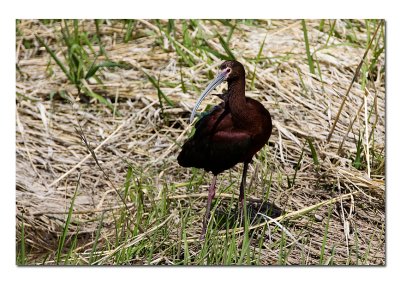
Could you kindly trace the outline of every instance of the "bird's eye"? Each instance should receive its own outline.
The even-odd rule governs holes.
[[[232,70],[231,68],[227,68],[227,73],[230,74]]]

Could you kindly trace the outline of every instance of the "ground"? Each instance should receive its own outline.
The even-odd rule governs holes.
[[[385,22],[378,20],[81,20],[18,20],[16,35],[16,220],[17,264],[39,265],[68,264],[124,264],[219,265],[242,264],[269,265],[385,265]],[[247,214],[243,223],[237,218],[237,202],[242,165],[238,165],[218,176],[216,196],[206,237],[202,242],[199,238],[211,175],[201,170],[180,167],[176,160],[180,147],[191,133],[193,126],[189,124],[190,112],[198,96],[215,75],[222,61],[234,58],[244,64],[247,74],[246,95],[260,101],[272,114],[273,130],[269,143],[257,155],[249,169],[246,193]],[[218,97],[212,96],[202,103],[204,109],[220,102]]]

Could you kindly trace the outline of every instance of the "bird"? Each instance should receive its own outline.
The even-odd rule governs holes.
[[[226,92],[222,94],[217,94],[223,101],[201,116],[195,124],[195,132],[183,145],[177,159],[179,165],[183,167],[191,167],[200,168],[213,174],[213,178],[208,190],[207,208],[203,220],[202,234],[200,238],[204,238],[208,223],[212,201],[215,195],[217,176],[224,171],[233,167],[239,163],[243,163],[242,177],[240,182],[239,205],[242,213],[247,170],[253,157],[269,140],[272,130],[272,120],[269,111],[258,101],[245,96],[245,70],[242,64],[235,60],[223,62],[220,66],[220,71],[216,78],[208,85],[198,99],[191,113],[190,123],[193,122],[197,110],[206,96],[220,84],[226,81],[228,87]]]

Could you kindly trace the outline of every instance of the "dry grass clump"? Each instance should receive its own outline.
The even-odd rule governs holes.
[[[308,43],[305,39],[303,22],[295,20],[217,21],[203,20],[61,21],[22,20],[17,23],[16,134],[17,175],[16,200],[18,263],[37,264],[72,263],[81,264],[385,264],[385,79],[384,24],[380,21],[305,20]],[[269,146],[261,150],[249,171],[247,197],[249,206],[267,201],[284,210],[284,214],[266,218],[257,214],[251,216],[249,226],[235,228],[215,223],[205,243],[198,242],[209,176],[201,171],[181,168],[176,161],[177,152],[191,130],[188,120],[189,112],[197,97],[224,58],[232,55],[245,66],[247,74],[247,95],[260,101],[271,112],[274,127]],[[67,27],[72,39],[75,32],[86,55],[81,71],[85,74],[95,63],[116,62],[100,69],[94,76],[72,83],[40,41],[47,45],[65,66],[73,66],[67,54],[71,51],[62,39]],[[240,165],[219,176],[214,216],[229,214],[238,194]],[[353,76],[365,53],[365,58],[357,76]],[[216,96],[206,102],[211,105],[219,102]],[[94,150],[98,163],[88,149]],[[90,148],[82,142],[82,133]],[[309,57],[305,42],[309,45]]]

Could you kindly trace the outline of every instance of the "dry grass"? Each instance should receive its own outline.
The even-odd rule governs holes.
[[[67,81],[65,75],[34,37],[39,36],[59,55],[66,50],[60,43],[60,22],[47,23],[36,20],[24,20],[17,23],[16,133],[17,177],[16,192],[17,250],[25,240],[27,251],[27,264],[54,264],[53,257],[63,229],[80,173],[79,189],[74,204],[71,224],[68,228],[68,246],[76,240],[73,252],[82,264],[110,264],[121,263],[110,260],[119,250],[137,245],[163,229],[165,245],[186,245],[189,254],[194,258],[200,251],[198,240],[210,176],[199,171],[180,168],[176,161],[177,152],[191,129],[188,124],[189,112],[199,93],[205,86],[221,61],[215,54],[196,48],[190,49],[183,42],[183,21],[175,21],[174,33],[168,36],[158,28],[156,21],[136,20],[131,40],[124,42],[127,26],[121,21],[105,21],[98,27],[106,54],[96,59],[123,62],[130,68],[109,68],[100,70],[101,83],[91,79],[85,82],[86,87],[110,100],[116,111],[92,99],[90,103],[80,101],[76,88]],[[321,31],[319,21],[306,21],[310,48],[314,59],[315,74],[311,73],[307,58],[301,21],[286,20],[281,21],[237,21],[229,45],[236,58],[245,65],[247,73],[247,95],[261,101],[272,115],[274,127],[269,146],[264,148],[250,167],[248,180],[247,199],[252,202],[262,201],[270,184],[268,200],[287,212],[284,216],[250,225],[250,231],[272,226],[276,227],[258,250],[260,258],[257,264],[283,264],[280,244],[285,230],[288,250],[284,264],[385,264],[385,52],[374,56],[384,43],[384,31],[380,29],[352,86],[355,70],[360,63],[379,21],[326,21]],[[155,205],[166,199],[167,215],[156,223],[140,223],[143,229],[122,244],[114,246],[116,219],[126,209],[134,220],[139,214],[138,197],[142,199],[142,219],[150,219]],[[206,38],[210,48],[225,54],[215,32],[226,38],[230,30],[226,24],[216,21],[198,21],[198,26],[190,30],[189,36]],[[218,207],[227,207],[232,194],[238,195],[241,165],[219,176],[217,184]],[[177,264],[168,250],[159,249],[149,259],[137,254],[128,263],[133,264]],[[117,195],[113,185],[123,192],[129,165],[132,169],[132,188],[140,188],[125,205]],[[101,217],[103,218],[98,245],[104,248],[97,261],[88,262],[88,254],[95,240]],[[175,106],[161,105],[157,91],[144,73],[160,79],[161,90]],[[80,125],[109,181],[99,168],[76,130]],[[92,36],[97,35],[94,20],[79,21],[79,28]],[[354,164],[360,135],[360,164],[357,169]],[[182,59],[176,46],[192,59],[192,66]],[[315,161],[307,139],[313,142],[319,165]],[[190,222],[181,222],[186,211],[190,214]],[[350,86],[350,90],[339,116],[338,111]],[[337,123],[328,143],[328,137],[337,116]],[[218,104],[218,97],[207,100],[209,104]],[[225,236],[227,227],[222,227],[218,233]],[[60,97],[64,92],[73,104]],[[167,22],[161,20],[160,25],[166,28]],[[20,236],[24,222],[24,239]],[[287,227],[278,229],[277,222]],[[243,230],[237,229],[234,233],[243,234]],[[92,45],[96,52],[100,45]],[[251,89],[254,70],[256,75]],[[257,60],[264,39],[265,43]]]

